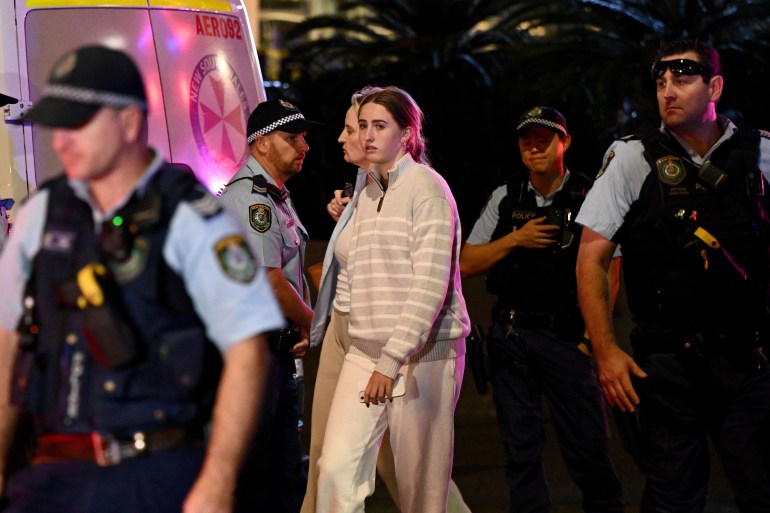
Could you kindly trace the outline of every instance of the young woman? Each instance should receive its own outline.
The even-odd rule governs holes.
[[[372,167],[368,174],[370,182],[351,200],[352,221],[345,226],[350,238],[346,254],[346,280],[349,293],[348,321],[350,346],[340,373],[330,411],[319,466],[317,501],[319,510],[331,512],[362,512],[365,498],[374,491],[375,463],[384,432],[389,428],[401,510],[405,513],[446,511],[453,454],[454,413],[464,370],[465,337],[471,328],[462,295],[458,261],[461,239],[457,208],[446,182],[427,163],[421,111],[409,94],[392,86],[363,97],[358,115],[359,140]]]

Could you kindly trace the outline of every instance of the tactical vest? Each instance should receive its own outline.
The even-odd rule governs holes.
[[[135,194],[113,218],[113,226],[122,223],[126,230],[111,231],[106,225],[97,236],[90,207],[76,196],[63,176],[41,186],[50,193],[40,253],[34,258],[32,275],[25,296],[34,297],[34,309],[26,308],[20,327],[22,347],[15,366],[13,393],[15,403],[35,417],[40,432],[78,433],[94,431],[123,435],[139,430],[151,431],[170,425],[202,425],[209,417],[222,364],[218,350],[205,337],[203,324],[196,314],[180,277],[166,264],[162,254],[171,218],[181,200],[194,201],[207,194],[192,176],[169,167],[159,170],[143,195]],[[101,283],[112,322],[98,324],[70,299],[79,270],[98,262],[110,271]],[[119,354],[122,360],[110,362],[109,353],[114,325],[124,325],[134,350]],[[94,342],[100,338],[108,347]],[[36,326],[30,334],[29,324]]]
[[[486,282],[489,292],[498,296],[500,302],[517,309],[522,310],[554,313],[564,308],[577,309],[577,293],[575,268],[581,230],[574,222],[585,195],[592,182],[587,176],[572,172],[569,179],[562,189],[555,194],[552,204],[547,207],[537,207],[535,192],[528,188],[528,175],[524,174],[507,183],[507,194],[499,204],[499,221],[490,239],[496,240],[527,223],[531,219],[547,216],[549,224],[557,224],[561,226],[558,244],[542,249],[515,250],[496,264],[488,273]]]
[[[739,131],[713,151],[709,163],[698,166],[687,157],[687,152],[673,139],[657,131],[640,137],[644,147],[644,156],[652,170],[643,184],[638,201],[632,205],[615,240],[621,244],[629,307],[637,322],[661,328],[682,330],[693,333],[738,334],[759,329],[766,319],[769,264],[768,254],[769,242],[768,199],[765,195],[767,184],[758,168],[759,134],[754,131]]]

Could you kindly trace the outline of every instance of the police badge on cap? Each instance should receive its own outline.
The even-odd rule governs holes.
[[[305,132],[309,129],[323,125],[320,123],[307,120],[296,106],[285,100],[269,100],[259,104],[249,117],[247,125],[247,143],[251,144],[257,137],[266,135],[276,130],[295,134]]]
[[[567,125],[566,120],[562,114],[557,110],[549,107],[541,106],[537,106],[526,112],[521,116],[517,125],[516,130],[519,134],[530,125],[538,125],[553,129],[561,133],[562,137],[567,135]]]

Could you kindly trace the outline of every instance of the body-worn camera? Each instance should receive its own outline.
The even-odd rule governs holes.
[[[546,212],[546,224],[556,225],[561,229],[555,234],[560,248],[566,248],[570,246],[572,242],[574,234],[570,230],[566,229],[571,223],[571,212],[569,209],[565,209],[553,207],[549,207]]]

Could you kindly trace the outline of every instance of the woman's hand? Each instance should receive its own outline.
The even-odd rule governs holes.
[[[347,204],[350,200],[350,197],[343,197],[343,190],[339,189],[334,191],[334,197],[327,205],[327,211],[332,218],[333,218],[335,222],[339,220],[341,214]]]
[[[364,391],[364,402],[368,408],[370,404],[385,404],[386,400],[390,400],[392,403],[393,398],[392,391],[394,381],[395,380],[376,371],[374,371]]]

